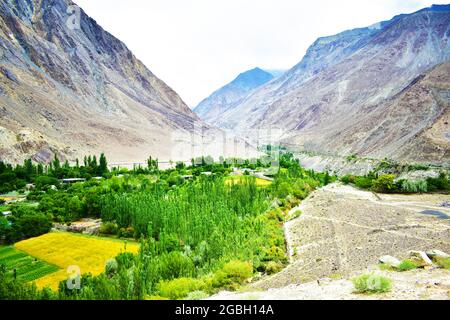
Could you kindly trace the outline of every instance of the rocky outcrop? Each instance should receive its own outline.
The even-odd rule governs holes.
[[[394,257],[390,256],[384,256],[379,259],[379,263],[387,265],[391,267],[397,268],[401,263],[401,261]]]

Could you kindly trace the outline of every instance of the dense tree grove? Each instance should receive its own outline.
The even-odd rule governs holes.
[[[98,276],[82,275],[80,290],[69,290],[63,281],[57,293],[49,289],[39,290],[32,286],[6,277],[6,271],[0,268],[0,299],[177,299],[203,297],[224,288],[234,289],[257,272],[269,274],[280,271],[287,262],[283,224],[289,218],[287,213],[315,189],[337,180],[335,176],[303,169],[290,153],[282,153],[277,170],[272,170],[267,159],[252,160],[225,159],[215,162],[208,157],[193,159],[190,165],[178,163],[170,170],[160,170],[157,159],[149,158],[146,167],[136,167],[132,170],[114,169],[109,173],[105,156],[84,158],[82,167],[78,162],[72,167],[66,162],[61,164],[57,157],[47,166],[36,165],[30,160],[19,166],[14,167],[0,163],[0,176],[9,183],[8,191],[31,181],[36,186],[25,196],[32,205],[14,204],[8,206],[12,213],[10,217],[0,217],[0,241],[11,243],[48,232],[53,222],[69,223],[85,217],[101,218],[103,222],[100,232],[105,235],[122,238],[133,238],[141,243],[139,254],[124,253],[107,262],[104,273]],[[448,190],[448,175],[427,179],[426,185],[397,179],[395,175],[371,174],[363,177],[347,176],[340,179],[345,183],[353,183],[359,187],[381,192],[415,192],[439,190]],[[273,182],[263,186],[257,184],[257,178],[249,174],[251,169],[265,169],[265,175],[273,177]],[[61,183],[60,178],[84,177],[87,181],[73,184]],[[240,168],[243,175],[237,180],[229,180],[233,168]],[[91,179],[101,175],[104,179]]]
[[[418,180],[411,181],[404,179],[400,179],[394,174],[385,174],[372,172],[365,176],[361,176],[347,175],[341,178],[341,181],[347,184],[353,184],[362,189],[366,189],[382,193],[417,193],[440,192],[450,193],[450,174],[442,172],[436,177],[430,177]]]
[[[0,220],[0,228],[9,228],[7,241],[12,242],[47,232],[52,222],[70,222],[85,217],[101,217],[104,222],[101,232],[121,237],[132,237],[141,240],[140,255],[123,254],[107,264],[104,274],[98,277],[82,276],[82,290],[69,290],[62,284],[59,292],[45,291],[45,296],[60,299],[139,299],[151,296],[161,296],[167,298],[182,298],[193,291],[210,293],[223,287],[236,287],[256,271],[270,273],[280,270],[286,262],[286,255],[282,224],[286,218],[286,213],[317,186],[332,181],[328,174],[318,174],[302,169],[291,155],[284,155],[280,162],[282,166],[270,187],[258,187],[255,177],[243,176],[239,183],[226,184],[226,176],[236,167],[251,169],[270,166],[262,160],[247,161],[236,159],[222,159],[218,164],[207,158],[193,159],[190,167],[178,162],[174,169],[159,171],[157,160],[149,159],[147,168],[136,168],[132,171],[114,170],[103,180],[94,179],[71,185],[60,184],[58,178],[72,176],[86,176],[92,173],[99,173],[107,160],[101,155],[98,166],[95,156],[84,158],[84,167],[63,165],[55,158],[51,165],[43,169],[44,174],[26,180],[35,182],[35,189],[28,194],[28,200],[38,203],[35,207],[12,206],[12,217]],[[29,288],[29,292],[35,292],[36,298],[42,298],[42,292]],[[34,164],[30,162],[24,168],[28,166],[29,172],[35,173]],[[27,230],[31,223],[37,228]],[[83,174],[69,174],[75,171]]]
[[[107,176],[109,172],[106,158],[104,154],[101,154],[99,165],[95,156],[84,157],[84,166],[80,166],[78,159],[73,167],[66,160],[63,165],[56,154],[53,160],[48,165],[36,164],[30,159],[24,161],[23,165],[18,165],[14,166],[0,162],[0,194],[25,188],[27,183],[35,183],[40,187],[58,184],[57,179],[70,178],[90,178],[94,176]]]

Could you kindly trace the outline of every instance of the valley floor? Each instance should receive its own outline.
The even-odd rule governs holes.
[[[393,279],[394,287],[393,292],[377,298],[398,299],[446,299],[450,290],[450,270],[419,270],[402,273],[377,270],[378,259],[385,255],[392,255],[401,260],[407,258],[410,250],[425,250],[438,249],[445,252],[450,252],[450,209],[446,204],[450,197],[444,195],[431,194],[423,195],[379,195],[339,184],[332,184],[315,192],[298,207],[303,213],[300,217],[286,224],[285,230],[290,253],[291,264],[280,273],[253,283],[247,290],[251,292],[237,294],[223,293],[211,298],[272,299],[342,299],[375,298],[353,294],[351,281],[344,280],[368,271],[368,266],[380,273],[386,273]],[[316,283],[318,279],[323,279],[320,284]]]

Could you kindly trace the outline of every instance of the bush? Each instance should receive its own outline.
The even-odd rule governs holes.
[[[108,277],[111,278],[117,273],[118,269],[118,264],[116,260],[115,259],[111,259],[107,261],[105,268],[105,272]]]
[[[194,274],[195,266],[192,260],[188,257],[179,252],[171,252],[162,255],[159,259],[159,272],[163,280],[164,279],[173,279],[183,277],[192,277]]]
[[[437,265],[445,269],[450,270],[450,258],[436,258],[435,260]]]
[[[253,273],[253,267],[252,263],[248,262],[232,261],[224,265],[223,269],[216,272],[213,279],[213,287],[225,287],[231,289],[235,289],[246,280],[252,277]]]
[[[389,278],[373,274],[365,274],[352,279],[353,284],[357,293],[365,293],[369,294],[378,293],[383,293],[391,291],[392,287],[392,282]]]
[[[264,248],[263,251],[263,260],[266,261],[285,261],[286,259],[286,255],[285,251],[281,248],[277,246],[274,245],[269,248]]]
[[[386,174],[388,175],[383,175],[379,177],[374,182],[373,180],[372,190],[376,192],[385,193],[391,193],[396,191],[396,185],[394,181],[396,176],[392,174]]]
[[[449,192],[450,190],[450,181],[447,173],[442,173],[436,178],[428,178],[427,181],[429,191],[435,192],[436,191],[442,191]]]
[[[405,193],[426,193],[428,190],[428,185],[427,181],[413,181],[403,180],[401,183],[401,191]]]
[[[355,184],[358,188],[365,189],[369,189],[371,188],[373,184],[373,180],[371,178],[367,177],[357,177],[355,180]]]
[[[341,181],[342,183],[347,184],[354,183],[355,181],[355,176],[351,175],[347,175],[343,177],[342,176]]]
[[[271,275],[279,272],[284,268],[283,264],[277,262],[271,261],[267,263],[265,267],[265,272],[269,275]]]
[[[402,262],[398,267],[397,269],[400,271],[408,271],[413,270],[418,268],[418,266],[411,260],[408,259],[403,261]]]
[[[100,233],[106,235],[116,235],[118,232],[118,227],[115,223],[111,222],[102,223],[102,224],[100,228]]]
[[[189,293],[202,290],[205,288],[205,283],[201,280],[189,278],[179,278],[169,281],[164,281],[160,282],[157,286],[158,294],[163,297],[166,297],[172,300],[176,300],[181,299],[187,297]]]
[[[134,228],[130,227],[126,228],[120,228],[120,230],[118,232],[118,236],[121,238],[133,238],[135,233],[135,232]]]

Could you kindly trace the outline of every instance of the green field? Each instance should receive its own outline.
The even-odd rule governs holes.
[[[35,280],[44,276],[50,274],[59,270],[58,266],[51,265],[42,261],[36,259],[32,257],[21,251],[17,250],[12,247],[0,247],[0,265],[6,266],[8,274],[12,277],[14,273],[15,268],[17,272],[17,279],[21,280],[26,282]]]

